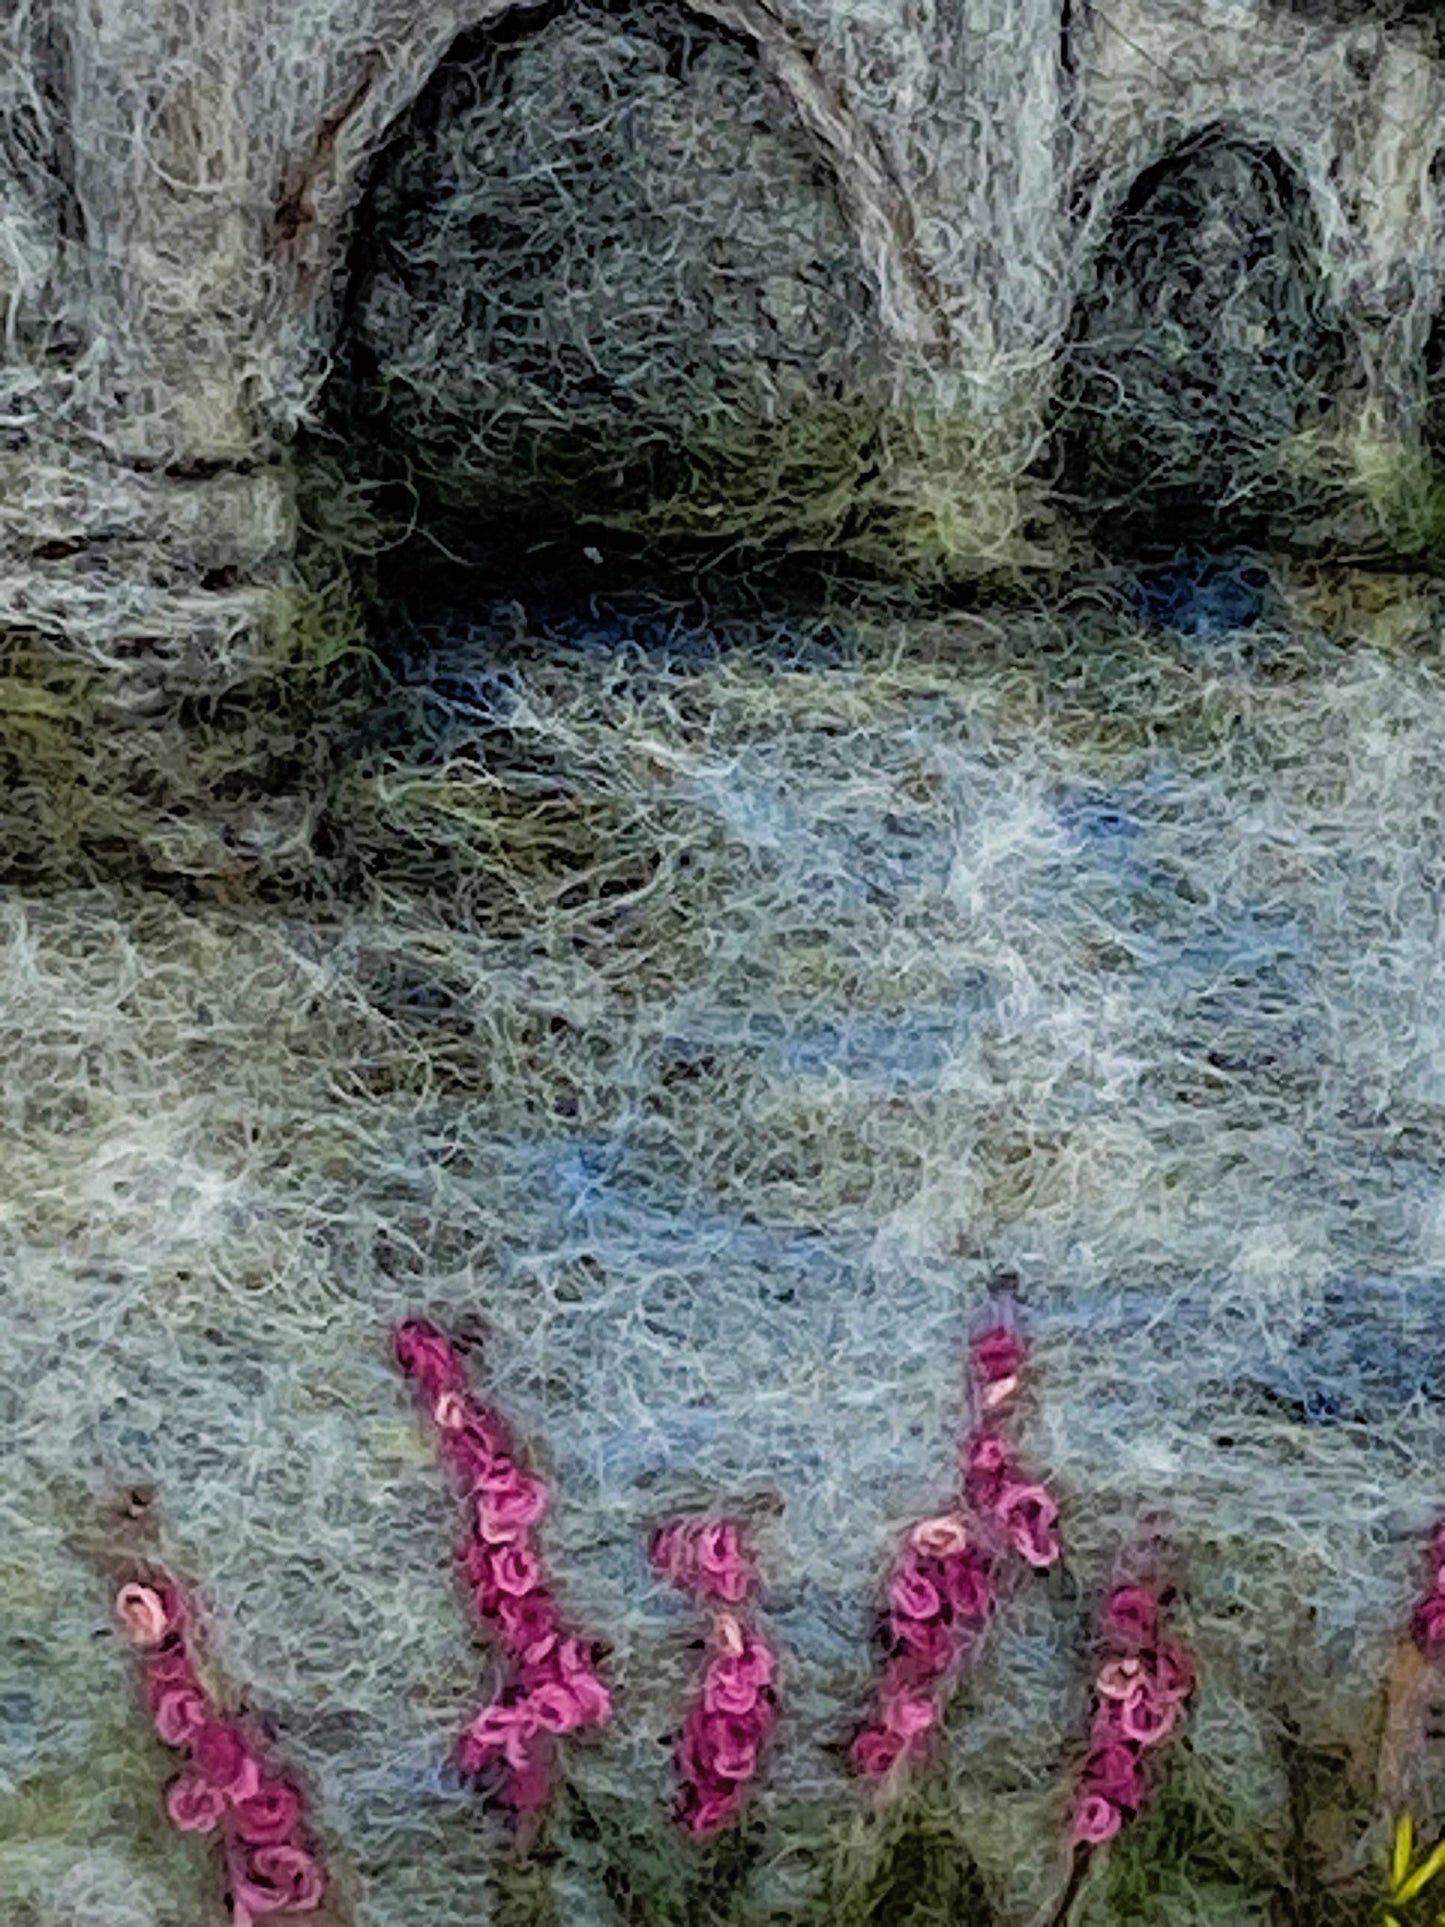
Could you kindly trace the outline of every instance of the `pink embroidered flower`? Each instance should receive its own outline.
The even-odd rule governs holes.
[[[1117,1834],[1122,1823],[1122,1816],[1118,1808],[1100,1793],[1087,1793],[1081,1799],[1073,1816],[1072,1833],[1077,1840],[1096,1846],[1102,1844]]]
[[[171,1823],[181,1832],[222,1835],[236,1927],[248,1927],[255,1918],[313,1911],[323,1897],[324,1879],[316,1856],[301,1842],[302,1803],[296,1790],[280,1778],[263,1774],[262,1763],[239,1724],[220,1715],[205,1691],[186,1649],[185,1615],[178,1590],[168,1583],[123,1588],[118,1613],[146,1656],[140,1673],[144,1697],[160,1739],[189,1753],[188,1768],[167,1787],[164,1804]],[[162,1644],[154,1639],[164,1617]]]
[[[557,1655],[557,1674],[581,1709],[584,1724],[591,1726],[603,1725],[610,1717],[612,1710],[611,1694],[596,1672],[592,1658],[579,1641],[569,1638],[560,1645]]]
[[[1154,1596],[1144,1588],[1136,1585],[1122,1585],[1113,1589],[1107,1598],[1103,1615],[1103,1629],[1110,1637],[1142,1645],[1152,1643],[1157,1635],[1158,1609]]]
[[[670,1583],[701,1598],[716,1599],[732,1605],[742,1604],[755,1584],[758,1576],[742,1545],[738,1525],[728,1520],[676,1519],[655,1531],[649,1544],[649,1560],[656,1571]]]
[[[885,1697],[883,1705],[884,1724],[888,1730],[906,1744],[931,1729],[938,1721],[938,1708],[930,1698],[900,1695],[896,1697]]]
[[[1017,1331],[1006,1325],[995,1324],[975,1338],[970,1348],[970,1365],[979,1404],[985,1413],[1000,1413],[1018,1392],[1026,1352],[1022,1338]]]
[[[699,1838],[716,1833],[736,1819],[741,1807],[741,1798],[736,1791],[710,1790],[706,1792],[698,1792],[684,1801],[679,1815],[689,1832]]]
[[[707,1521],[698,1530],[696,1554],[700,1585],[713,1596],[733,1605],[742,1603],[755,1581],[755,1571],[743,1548],[738,1527],[733,1521]]]
[[[234,1901],[254,1915],[314,1912],[324,1898],[324,1876],[314,1857],[296,1845],[282,1843],[248,1847],[241,1856],[233,1886]]]
[[[707,1717],[702,1725],[701,1754],[711,1772],[721,1778],[741,1781],[751,1778],[757,1763],[757,1738],[750,1725],[742,1720],[720,1715]]]
[[[1145,1681],[1139,1684],[1122,1703],[1119,1719],[1120,1730],[1125,1738],[1144,1746],[1154,1745],[1169,1733],[1176,1721],[1177,1707],[1156,1695],[1149,1683]]]
[[[434,1401],[443,1391],[462,1391],[465,1385],[465,1376],[460,1359],[442,1333],[427,1320],[407,1320],[396,1329],[393,1341],[396,1359],[403,1373],[417,1380]]]
[[[685,1830],[697,1837],[717,1831],[741,1813],[746,1787],[758,1771],[761,1750],[776,1720],[775,1654],[738,1610],[758,1579],[737,1523],[729,1520],[673,1520],[653,1533],[647,1553],[654,1568],[674,1585],[698,1598],[710,1610],[709,1660],[698,1699],[689,1712],[677,1742],[676,1761],[680,1784],[675,1817]]]
[[[876,1779],[884,1778],[897,1763],[904,1750],[905,1743],[899,1735],[884,1727],[870,1726],[863,1729],[852,1742],[850,1753],[855,1768],[866,1777]]]
[[[698,1572],[695,1521],[679,1519],[671,1521],[655,1530],[649,1542],[648,1553],[649,1562],[662,1578],[680,1589],[691,1591],[696,1586]]]
[[[1117,1806],[1133,1810],[1143,1803],[1144,1783],[1137,1748],[1117,1741],[1109,1741],[1092,1751],[1085,1764],[1084,1783]]]
[[[484,1541],[502,1543],[518,1538],[522,1532],[539,1521],[546,1510],[547,1492],[542,1482],[524,1475],[513,1465],[508,1465],[506,1479],[495,1479],[493,1474],[479,1480],[480,1491],[477,1503],[478,1527]]]
[[[249,1800],[259,1791],[260,1777],[258,1765],[243,1736],[234,1725],[212,1719],[207,1721],[192,1737],[189,1744],[192,1762],[198,1772],[232,1800]]]
[[[1060,1549],[1054,1530],[1058,1515],[1058,1507],[1046,1490],[1038,1484],[1005,1486],[995,1503],[995,1517],[1017,1551],[1034,1567],[1044,1569],[1058,1561]]]
[[[979,1430],[968,1434],[961,1451],[965,1494],[970,1505],[980,1512],[991,1512],[1006,1484],[1010,1469],[1009,1455],[1003,1439],[995,1433]]]
[[[209,1781],[196,1775],[184,1775],[171,1783],[165,1795],[166,1810],[172,1824],[182,1832],[208,1833],[216,1830],[227,1809],[226,1795]]]
[[[501,1416],[477,1405],[467,1393],[461,1361],[443,1335],[425,1321],[412,1320],[393,1336],[398,1362],[427,1394],[443,1454],[461,1479],[468,1500],[470,1527],[457,1562],[478,1618],[494,1630],[509,1661],[507,1680],[497,1701],[480,1710],[458,1740],[456,1756],[463,1771],[474,1775],[502,1762],[505,1771],[492,1792],[519,1814],[538,1810],[549,1798],[558,1736],[605,1723],[612,1712],[610,1694],[596,1674],[593,1651],[563,1632],[556,1601],[530,1533],[545,1515],[549,1496],[545,1482],[520,1467]]]
[[[177,1643],[145,1657],[141,1677],[147,1704],[152,1706],[163,1693],[180,1688],[202,1695],[200,1682],[183,1644]]]
[[[130,1644],[142,1650],[156,1648],[179,1623],[178,1603],[168,1599],[161,1590],[138,1583],[130,1583],[121,1588],[115,1599],[115,1613],[123,1635]]]
[[[970,1361],[975,1375],[987,1385],[1017,1378],[1024,1363],[1025,1347],[1019,1334],[1003,1326],[992,1326],[974,1339],[970,1348]]]
[[[290,1839],[299,1823],[301,1814],[300,1800],[292,1788],[281,1781],[263,1781],[255,1794],[235,1802],[232,1808],[232,1822],[239,1838],[253,1845],[276,1844]]]
[[[1445,1520],[1438,1522],[1432,1533],[1427,1556],[1430,1579],[1429,1589],[1416,1605],[1411,1616],[1411,1634],[1422,1656],[1431,1663],[1445,1659]]]
[[[1111,1645],[1098,1666],[1088,1752],[1081,1775],[1071,1828],[1075,1841],[1096,1846],[1116,1834],[1126,1815],[1137,1812],[1145,1800],[1144,1756],[1171,1732],[1195,1683],[1192,1658],[1181,1646],[1143,1643],[1157,1640],[1160,1609],[1156,1593],[1140,1585],[1115,1587],[1105,1598],[1100,1613],[1100,1629]]]
[[[463,1413],[460,1423],[452,1422],[445,1428],[439,1428],[439,1442],[443,1455],[457,1472],[468,1489],[472,1489],[494,1472],[499,1462],[510,1457],[509,1441],[505,1430],[493,1416],[481,1413],[459,1394],[446,1394],[456,1403],[445,1408],[450,1419],[458,1407]]]
[[[578,1698],[567,1685],[559,1681],[542,1681],[531,1688],[526,1701],[539,1727],[553,1733],[564,1734],[578,1729],[586,1723],[583,1708]]]
[[[495,1703],[484,1708],[466,1728],[459,1743],[459,1762],[466,1773],[476,1773],[500,1755],[515,1769],[526,1768],[530,1755],[529,1743],[540,1728],[538,1718],[530,1705]]]
[[[959,1513],[951,1513],[920,1522],[909,1534],[909,1543],[916,1552],[925,1557],[944,1559],[961,1555],[969,1547],[970,1541],[966,1522]]]
[[[959,1643],[956,1629],[939,1621],[915,1620],[899,1617],[891,1620],[889,1630],[892,1640],[892,1649],[896,1657],[907,1661],[916,1680],[931,1683],[940,1680],[948,1673],[958,1655]]]
[[[153,1701],[153,1723],[158,1737],[167,1745],[178,1747],[185,1745],[206,1726],[209,1715],[208,1703],[198,1687],[178,1684],[159,1691]]]
[[[601,1726],[611,1718],[613,1707],[611,1695],[605,1684],[594,1672],[569,1675],[566,1684],[581,1708],[584,1726]]]
[[[1090,1746],[1096,1748],[1126,1742],[1123,1730],[1123,1700],[1097,1700],[1090,1725]]]
[[[889,1587],[889,1602],[894,1612],[903,1619],[928,1621],[936,1618],[943,1604],[935,1586],[912,1564],[904,1566],[895,1573]]]
[[[930,1720],[941,1717],[941,1703],[962,1666],[970,1659],[999,1602],[1001,1580],[1009,1569],[1005,1549],[1038,1569],[1054,1564],[1061,1557],[1057,1534],[1058,1506],[1044,1487],[1019,1475],[1003,1430],[1005,1410],[1017,1390],[1026,1352],[1005,1300],[970,1345],[968,1364],[978,1418],[959,1443],[962,1500],[980,1522],[977,1526],[960,1507],[922,1521],[911,1529],[887,1583],[884,1622],[888,1659],[879,1695],[885,1704],[914,1704],[929,1711]],[[854,1743],[854,1763],[885,1758],[889,1750],[875,1738],[881,1724],[875,1721]],[[892,1723],[885,1712],[882,1729]]]
[[[1430,1594],[1418,1604],[1412,1617],[1412,1633],[1416,1644],[1425,1660],[1434,1662],[1445,1659],[1445,1593],[1437,1591]]]
[[[702,1703],[708,1714],[739,1716],[750,1713],[759,1701],[760,1683],[749,1668],[738,1660],[718,1659],[709,1668],[703,1684]]]
[[[529,1594],[539,1586],[542,1577],[540,1562],[529,1548],[521,1544],[509,1544],[498,1548],[492,1563],[493,1578],[498,1589],[503,1593],[518,1597]]]
[[[532,1649],[557,1636],[557,1621],[556,1603],[551,1594],[539,1586],[522,1593],[501,1590],[499,1584],[491,1616],[495,1619],[502,1641],[509,1651],[526,1657]]]
[[[982,1623],[989,1617],[995,1602],[990,1570],[986,1561],[973,1547],[964,1552],[940,1561],[941,1590],[957,1619]]]

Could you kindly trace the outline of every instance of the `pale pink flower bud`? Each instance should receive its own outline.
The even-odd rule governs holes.
[[[466,1425],[469,1413],[467,1399],[460,1393],[453,1390],[442,1391],[435,1401],[432,1409],[434,1421],[441,1430],[451,1432],[460,1430]]]
[[[910,1543],[917,1552],[928,1557],[943,1558],[961,1553],[969,1546],[969,1534],[966,1523],[959,1513],[950,1513],[920,1522],[914,1526],[909,1536]]]
[[[148,1649],[159,1645],[172,1629],[175,1621],[164,1597],[155,1588],[132,1582],[122,1587],[116,1596],[115,1613],[123,1635],[130,1644],[140,1649]]]
[[[883,1707],[884,1720],[887,1728],[905,1742],[913,1740],[930,1729],[938,1720],[938,1708],[932,1700],[921,1696],[900,1695],[886,1697]]]
[[[746,1650],[746,1634],[741,1621],[732,1612],[718,1612],[713,1619],[712,1636],[715,1649],[725,1657],[740,1658]]]
[[[1100,1669],[1095,1679],[1095,1690],[1102,1698],[1123,1702],[1134,1692],[1140,1680],[1143,1662],[1133,1655],[1107,1661]]]

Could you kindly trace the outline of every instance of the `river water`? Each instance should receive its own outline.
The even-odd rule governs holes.
[[[558,1492],[547,1543],[572,1612],[613,1639],[618,1728],[578,1769],[590,1786],[663,1796],[666,1733],[689,1677],[687,1614],[647,1580],[642,1534],[669,1507],[729,1501],[757,1519],[772,1624],[791,1668],[773,1795],[821,1809],[847,1801],[835,1748],[866,1695],[868,1603],[900,1524],[948,1499],[966,1324],[995,1266],[1019,1271],[1036,1362],[1022,1449],[1062,1495],[1070,1570],[1015,1600],[949,1741],[987,1867],[1026,1893],[1047,1886],[1061,1776],[1083,1711],[1075,1653],[1090,1590],[1145,1520],[1180,1548],[1188,1629],[1205,1666],[1193,1745],[1242,1810],[1266,1821],[1284,1799],[1269,1710],[1293,1692],[1351,1715],[1375,1689],[1441,1489],[1445,1230],[1445,966],[1441,948],[1445,683],[1429,598],[1363,587],[1345,612],[1299,594],[1237,629],[1087,592],[1048,608],[707,625],[659,604],[536,616],[499,604],[407,634],[337,808],[374,855],[369,886],[343,904],[264,913],[196,911],[108,892],[8,901],[3,1009],[15,1091],[5,1132],[7,1258],[25,1351],[6,1415],[28,1472],[14,1522],[5,1771],[57,1788],[95,1759],[115,1812],[97,1835],[60,1803],[56,1853],[24,1862],[35,1892],[77,1865],[121,1927],[193,1876],[127,1836],[121,1814],[154,1775],[95,1591],[60,1539],[106,1480],[153,1479],[183,1558],[202,1575],[224,1652],[322,1788],[328,1827],[373,1882],[366,1919],[415,1927],[488,1902],[464,1798],[445,1779],[446,1744],[481,1677],[444,1570],[456,1515],[385,1356],[386,1322],[408,1308],[484,1324],[478,1381],[535,1441]]]

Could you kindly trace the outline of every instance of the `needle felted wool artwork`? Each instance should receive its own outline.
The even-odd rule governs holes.
[[[1445,1907],[1445,484],[1445,15],[1407,0],[538,0],[15,2],[0,31],[0,1924],[40,1927],[1437,1927]]]

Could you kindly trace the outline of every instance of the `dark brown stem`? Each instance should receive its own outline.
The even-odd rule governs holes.
[[[1045,1927],[1069,1927],[1078,1901],[1081,1895],[1092,1861],[1092,1850],[1088,1844],[1081,1842],[1076,1846],[1069,1877],[1055,1910],[1048,1919]]]

